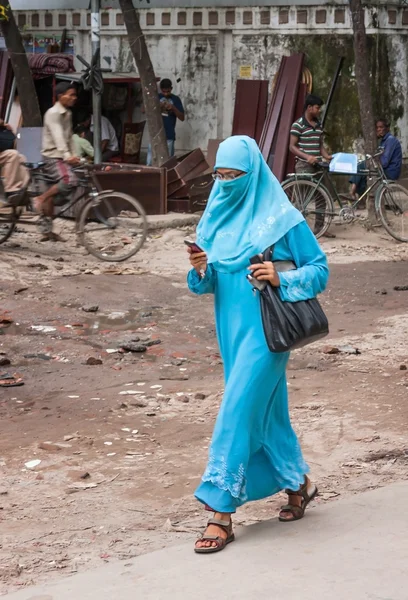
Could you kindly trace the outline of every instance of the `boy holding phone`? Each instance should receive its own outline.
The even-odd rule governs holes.
[[[176,95],[172,93],[173,87],[172,83],[170,79],[163,79],[160,83],[160,88],[159,99],[161,104],[163,124],[165,130],[168,148],[170,157],[174,156],[175,150],[175,144],[176,134],[175,132],[177,120],[184,121],[185,117],[184,108],[181,99]],[[152,156],[151,147],[149,144],[147,159],[147,166],[152,165]]]

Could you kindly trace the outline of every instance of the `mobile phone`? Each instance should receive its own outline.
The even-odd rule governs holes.
[[[184,244],[191,248],[194,253],[200,253],[204,251],[193,241],[189,239],[185,239],[184,242]]]
[[[265,281],[258,281],[253,275],[249,274],[248,273],[247,278],[248,280],[253,287],[254,288],[260,291],[261,291],[266,288],[267,282]],[[259,264],[263,263],[262,255],[258,254],[253,256],[249,259],[250,264]]]
[[[250,264],[260,264],[264,262],[260,254],[259,254],[252,256],[249,260]]]

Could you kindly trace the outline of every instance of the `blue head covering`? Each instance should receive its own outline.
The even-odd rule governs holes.
[[[304,220],[302,215],[289,201],[277,180],[264,160],[255,140],[246,136],[232,136],[220,144],[216,159],[215,169],[222,168],[239,170],[247,173],[233,180],[217,180],[212,189],[205,211],[197,229],[197,243],[207,254],[208,260],[219,272],[234,272],[243,269],[249,265],[249,258],[261,252],[278,241],[293,227]]]

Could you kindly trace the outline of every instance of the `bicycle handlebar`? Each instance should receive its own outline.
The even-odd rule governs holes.
[[[379,147],[376,152],[372,155],[368,154],[366,154],[366,159],[369,160],[375,158],[376,158],[382,155],[384,151],[384,149],[383,147]]]
[[[367,154],[366,155],[366,160],[370,160],[371,159],[376,158],[382,155],[384,151],[384,147],[379,147],[373,155]],[[322,156],[317,156],[318,160],[315,164],[320,167],[324,168],[328,168],[330,163],[330,162],[324,160]],[[305,159],[298,157],[297,156],[297,160],[304,163],[308,163],[309,162]]]

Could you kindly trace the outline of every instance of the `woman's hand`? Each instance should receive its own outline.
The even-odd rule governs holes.
[[[261,281],[266,281],[270,282],[272,286],[276,287],[280,287],[280,280],[278,275],[272,262],[268,261],[262,263],[250,265],[249,270],[252,271],[252,276]]]
[[[189,255],[190,262],[192,266],[197,272],[199,274],[205,273],[207,268],[207,256],[205,252],[196,253],[189,247],[187,247],[187,251]]]

